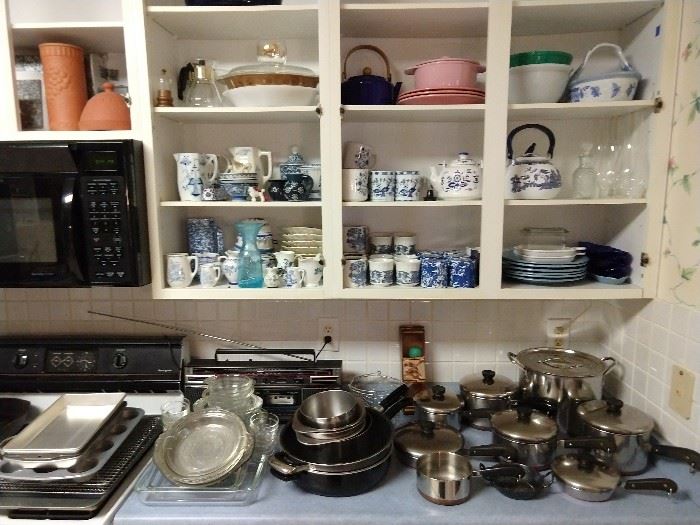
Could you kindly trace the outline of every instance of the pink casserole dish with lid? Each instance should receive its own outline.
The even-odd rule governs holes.
[[[429,89],[454,87],[471,88],[478,87],[477,82],[477,74],[485,72],[486,68],[477,61],[463,58],[458,58],[442,57],[442,58],[426,61],[404,71],[406,75],[415,75],[415,89]]]

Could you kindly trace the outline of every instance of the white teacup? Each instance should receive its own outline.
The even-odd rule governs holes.
[[[183,288],[190,285],[199,268],[198,257],[184,253],[171,253],[167,255],[167,267],[166,272],[168,285],[173,288]]]
[[[219,263],[205,263],[200,266],[200,282],[203,288],[208,288],[215,287],[218,283],[221,276],[221,269]]]
[[[366,169],[342,169],[342,187],[343,201],[348,202],[362,202],[367,200],[369,196],[369,171]]]
[[[277,267],[285,270],[293,265],[296,259],[296,254],[292,251],[280,251],[274,253],[277,263]]]
[[[394,236],[390,233],[376,233],[370,235],[370,253],[375,254],[388,254],[390,255],[394,253]]]

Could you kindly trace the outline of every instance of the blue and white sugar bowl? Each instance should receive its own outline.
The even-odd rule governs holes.
[[[540,124],[524,124],[513,129],[509,134],[507,140],[507,153],[510,164],[507,170],[506,181],[506,198],[515,199],[552,199],[558,195],[562,186],[562,180],[559,170],[550,162],[553,156],[555,144],[555,137],[550,129]],[[513,158],[513,139],[517,134],[526,129],[537,129],[546,135],[549,141],[549,145],[546,156],[536,156],[534,152],[536,144],[532,143],[523,156]]]

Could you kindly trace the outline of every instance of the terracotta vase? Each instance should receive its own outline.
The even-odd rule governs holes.
[[[42,64],[50,130],[78,130],[80,117],[87,100],[87,90],[85,70],[83,60],[84,54],[82,48],[70,44],[58,43],[45,43],[38,46]]]
[[[113,91],[113,84],[109,82],[104,82],[102,86],[103,91],[97,94],[89,100],[83,109],[79,124],[80,130],[126,130],[131,129],[130,116],[129,109],[123,97]]]

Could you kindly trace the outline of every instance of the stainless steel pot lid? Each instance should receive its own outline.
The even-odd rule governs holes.
[[[481,374],[474,374],[464,377],[460,383],[461,392],[465,396],[488,399],[507,399],[513,397],[518,391],[518,385],[506,377],[497,374],[492,370],[482,370]]]
[[[637,408],[624,404],[621,400],[615,399],[607,400],[593,400],[582,403],[577,408],[577,414],[584,422],[597,429],[614,434],[635,435],[650,433],[654,427],[653,419]]]
[[[528,370],[541,374],[573,378],[586,378],[602,376],[606,370],[604,361],[590,354],[569,349],[559,349],[542,347],[523,350],[516,355],[517,364]]]
[[[394,438],[394,446],[401,452],[405,454],[412,460],[411,463],[415,467],[415,462],[424,455],[435,452],[454,452],[463,448],[464,442],[462,435],[454,428],[447,426],[435,426],[434,422],[426,421],[422,421],[417,423],[410,423],[396,430]]]
[[[524,406],[520,406],[515,409],[511,409],[498,412],[491,417],[491,424],[494,431],[510,440],[525,443],[544,443],[556,437],[558,431],[556,422],[542,413],[533,411],[531,407]]]
[[[620,479],[620,471],[612,464],[607,464],[590,456],[579,456],[571,454],[556,457],[551,466],[555,476],[568,486],[580,491],[590,493],[607,493],[612,491],[618,486]]]
[[[462,401],[457,395],[451,392],[447,392],[444,386],[440,385],[436,385],[431,388],[423,390],[414,396],[413,401],[428,413],[441,414],[449,414],[457,411],[462,408]]]

